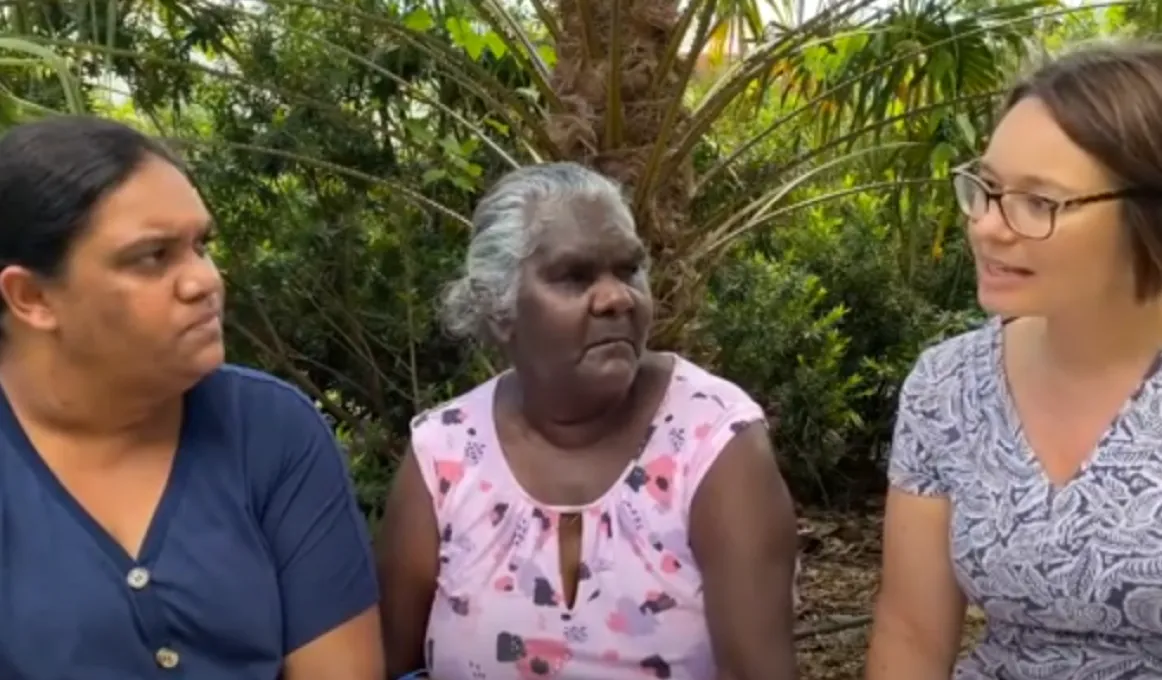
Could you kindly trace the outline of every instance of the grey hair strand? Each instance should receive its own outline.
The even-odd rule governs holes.
[[[466,256],[462,275],[447,287],[442,297],[441,316],[445,329],[452,337],[486,341],[490,334],[488,321],[511,319],[514,311],[521,265],[532,253],[536,244],[533,221],[537,208],[545,203],[587,198],[605,201],[615,210],[622,212],[622,223],[633,226],[632,217],[618,184],[597,172],[573,162],[553,162],[522,167],[503,176],[479,202],[472,217],[473,233]]]

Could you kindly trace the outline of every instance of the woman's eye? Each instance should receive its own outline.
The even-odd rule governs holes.
[[[1025,196],[1025,202],[1028,209],[1034,212],[1041,213],[1049,212],[1053,209],[1057,202],[1052,199],[1033,195]]]
[[[587,284],[591,278],[590,274],[585,268],[577,267],[572,267],[562,272],[560,279],[564,282],[571,284]]]
[[[146,264],[156,264],[162,261],[165,255],[165,251],[161,249],[155,249],[142,254],[140,261]]]
[[[169,251],[165,248],[155,248],[140,254],[137,258],[135,264],[141,269],[153,271],[159,270],[163,268],[167,265],[169,258]]]
[[[618,277],[624,280],[629,280],[635,277],[641,270],[640,264],[635,263],[621,266],[617,270]]]

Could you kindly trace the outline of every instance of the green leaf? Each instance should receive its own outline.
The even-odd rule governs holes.
[[[486,45],[484,38],[476,33],[468,20],[456,17],[451,17],[445,21],[445,27],[454,43],[463,48],[474,61],[479,59]]]
[[[425,8],[421,7],[413,10],[406,15],[403,20],[404,25],[410,30],[418,32],[425,32],[430,30],[435,27],[436,23],[430,12]]]
[[[430,185],[445,178],[447,175],[446,171],[442,169],[431,169],[424,172],[422,178],[422,183],[425,185]]]
[[[935,80],[940,80],[951,74],[954,74],[957,63],[955,58],[951,52],[943,50],[936,52],[932,55],[928,65],[929,75]]]
[[[940,143],[933,148],[930,155],[931,163],[934,175],[938,177],[947,177],[950,164],[955,157],[956,151],[952,145],[945,143]]]
[[[552,45],[542,44],[537,47],[537,51],[541,58],[550,69],[556,64],[556,52]]]
[[[503,58],[507,52],[507,47],[503,39],[495,31],[490,31],[484,36],[483,40],[485,45],[493,54],[497,58]]]
[[[967,114],[963,113],[959,113],[955,115],[955,120],[968,145],[974,147],[977,145],[977,134],[972,122]]]

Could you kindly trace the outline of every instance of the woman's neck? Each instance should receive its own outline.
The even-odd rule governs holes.
[[[1103,372],[1114,366],[1140,363],[1157,356],[1162,347],[1162,307],[1156,301],[1143,304],[1109,305],[1099,310],[1084,310],[1045,318],[1035,338],[1044,357],[1051,365],[1074,374],[1083,375]]]
[[[644,395],[651,393],[655,383],[652,356],[648,354],[642,361],[631,384],[619,393],[585,394],[578,390],[514,372],[510,373],[509,404],[522,420],[541,437],[551,444],[563,449],[583,448],[595,444],[612,433],[618,432],[639,414],[639,407]]]
[[[136,385],[131,385],[88,367],[79,366],[59,354],[39,349],[6,347],[0,357],[0,384],[13,408],[24,418],[31,418],[39,425],[79,436],[99,438],[142,437],[149,438],[154,430],[170,430],[175,417],[180,423],[181,395],[175,395],[171,398]]]

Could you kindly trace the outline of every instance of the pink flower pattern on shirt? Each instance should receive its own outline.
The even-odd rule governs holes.
[[[676,356],[673,375],[640,454],[603,496],[585,507],[548,506],[531,498],[515,480],[499,447],[492,415],[497,378],[413,419],[411,442],[430,492],[441,529],[440,571],[427,634],[427,661],[431,674],[440,680],[641,680],[645,679],[714,680],[716,673],[704,616],[700,575],[688,545],[687,514],[698,484],[735,433],[751,422],[765,422],[761,409],[740,388]],[[563,597],[557,531],[562,513],[582,513],[581,565],[576,601],[570,610]]]

